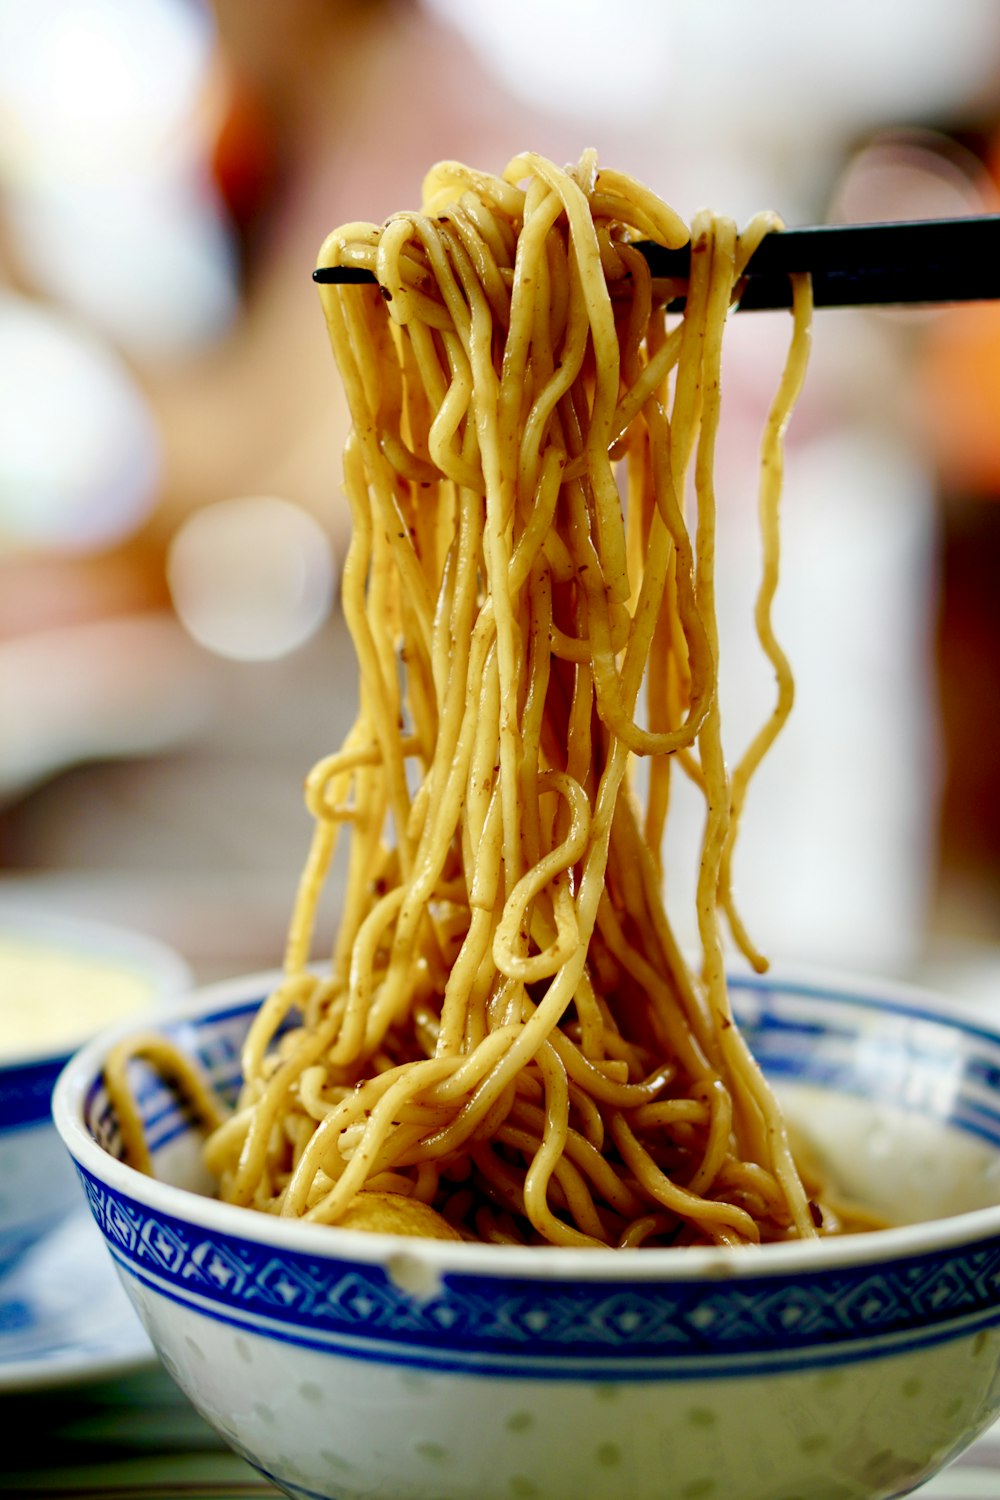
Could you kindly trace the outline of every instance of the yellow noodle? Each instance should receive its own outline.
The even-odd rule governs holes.
[[[811,307],[808,283],[797,277],[788,356],[761,445],[760,515],[763,565],[755,622],[778,684],[777,705],[730,775],[723,741],[715,596],[715,467],[724,329],[750,253],[778,220],[761,214],[745,230],[706,212],[689,229],[652,192],[586,153],[572,170],[525,152],[498,177],[447,161],[428,173],[421,210],[332,232],[318,259],[373,270],[380,285],[322,285],[322,305],[352,417],[343,475],[354,524],[342,591],[361,678],[358,717],[341,750],[316,764],[305,794],[316,828],[290,922],[285,981],[259,1013],[247,1044],[244,1095],[205,1150],[225,1198],[288,1216],[336,1224],[365,1192],[412,1197],[468,1238],[578,1245],[746,1244],[818,1231],[775,1099],[733,1021],[726,985],[722,916],[752,963],[762,964],[732,903],[733,847],[749,781],[791,709],[791,673],[770,621],[778,574],[782,438],[806,368]],[[701,952],[693,968],[684,962],[665,903],[661,854],[675,764],[704,798],[705,822],[692,910]],[[351,843],[342,919],[328,972],[310,965],[316,907],[341,830]],[[686,283],[653,281],[634,240],[692,245]],[[633,775],[636,754],[650,765],[645,803]],[[127,1056],[115,1060],[115,1102],[126,1092]],[[687,298],[683,317],[664,312],[674,295]]]
[[[127,1077],[128,1067],[133,1059],[143,1059],[173,1083],[209,1131],[225,1126],[225,1112],[198,1066],[183,1053],[174,1048],[158,1034],[150,1032],[138,1035],[112,1048],[105,1062],[104,1075],[109,1101],[117,1116],[124,1154],[129,1162],[148,1175],[152,1174],[152,1164],[143,1129],[141,1114]]]

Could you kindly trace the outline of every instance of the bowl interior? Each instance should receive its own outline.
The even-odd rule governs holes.
[[[834,1188],[898,1225],[952,1217],[1000,1202],[1000,1036],[935,1000],[903,991],[779,978],[737,976],[731,982],[734,1011],[753,1053],[781,1096],[793,1134],[820,1163]],[[251,1020],[270,987],[262,976],[236,996],[213,998],[211,991],[177,1016],[166,1018],[162,1027],[185,1052],[198,1060],[216,1088],[228,1100],[234,1099],[240,1083],[240,1049]],[[159,1180],[209,1195],[214,1187],[201,1162],[200,1136],[181,1098],[145,1063],[135,1062],[134,1085]],[[96,1069],[82,1100],[84,1128],[104,1150],[121,1160],[122,1147],[116,1119]]]

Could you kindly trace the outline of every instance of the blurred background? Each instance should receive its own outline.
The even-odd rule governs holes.
[[[427,0],[0,0],[0,898],[142,927],[180,948],[202,978],[277,964],[310,827],[300,793],[305,770],[341,738],[353,715],[355,671],[337,593],[347,528],[338,470],[346,417],[310,272],[324,234],[338,223],[417,206],[424,169],[444,156],[497,170],[526,146],[567,162],[585,147],[645,180],[686,216],[705,203],[741,219],[770,206],[791,223],[938,217],[997,210],[1000,193],[1000,12],[992,0],[851,0],[804,13],[795,0],[507,0],[503,6]],[[800,682],[796,716],[752,795],[737,866],[741,903],[757,940],[773,956],[948,982],[957,992],[1000,995],[1000,505],[1000,304],[910,312],[821,312],[810,381],[789,436],[785,575],[777,618]],[[725,714],[733,752],[768,710],[768,679],[748,638],[754,576],[754,450],[787,333],[786,315],[735,318],[726,374],[728,411],[720,464]]]

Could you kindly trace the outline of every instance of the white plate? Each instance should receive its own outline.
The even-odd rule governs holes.
[[[0,1392],[40,1389],[86,1380],[107,1378],[156,1362],[152,1346],[120,1283],[111,1258],[88,1211],[83,1206],[0,1279]]]

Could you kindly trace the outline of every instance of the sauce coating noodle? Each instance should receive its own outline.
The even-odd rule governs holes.
[[[762,214],[745,229],[707,212],[687,226],[650,191],[587,154],[570,170],[528,152],[497,177],[446,161],[428,173],[421,211],[335,230],[318,262],[370,268],[380,284],[321,287],[322,304],[353,422],[343,465],[353,524],[342,598],[360,666],[360,712],[341,749],[315,765],[305,789],[316,827],[289,929],[284,981],[259,1010],[246,1045],[240,1102],[207,1139],[206,1158],[229,1202],[333,1225],[390,1195],[398,1230],[413,1204],[412,1233],[575,1246],[755,1243],[837,1228],[804,1186],[778,1105],[732,1018],[724,975],[723,924],[752,963],[763,969],[731,901],[732,852],[748,782],[791,710],[792,674],[773,633],[783,432],[805,372],[812,311],[808,279],[795,278],[788,356],[762,438],[760,500],[763,565],[755,626],[778,683],[774,711],[730,774],[723,753],[718,685],[714,473],[723,332],[748,256],[778,220]],[[681,956],[664,901],[661,850],[675,777],[688,777],[704,797],[705,823],[695,901],[701,957],[693,971]],[[310,965],[317,905],[341,830],[351,836],[346,892],[333,956],[319,972]],[[690,280],[654,284],[634,239],[681,245],[691,239]],[[126,1091],[125,1053],[111,1067],[112,1091]],[[649,765],[641,798],[634,773],[639,756]],[[687,297],[682,317],[665,312],[675,295]]]

